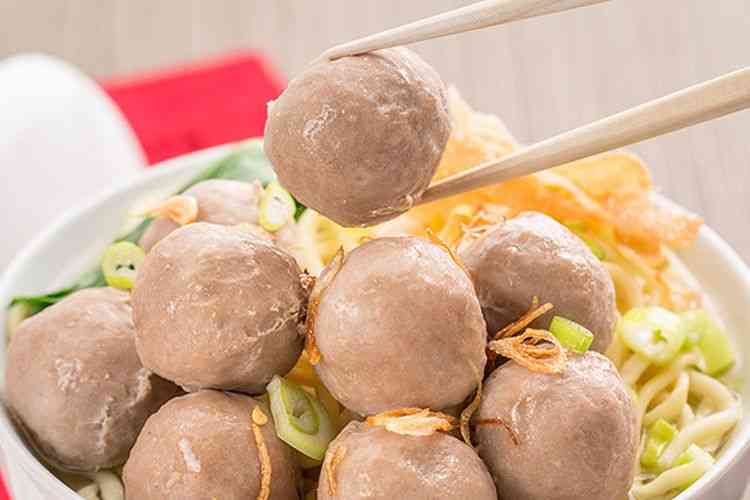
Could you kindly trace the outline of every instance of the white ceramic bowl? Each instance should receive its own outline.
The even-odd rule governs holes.
[[[180,185],[207,165],[228,152],[231,147],[223,146],[168,161],[126,186],[105,193],[52,221],[47,229],[18,254],[0,281],[0,326],[5,324],[5,307],[14,295],[40,292],[64,283],[95,264],[98,256],[110,241],[116,237],[124,219],[135,201],[152,192],[161,192]],[[733,250],[713,231],[704,226],[695,245],[688,250],[680,253],[680,258],[713,300],[721,318],[734,337],[743,359],[750,359],[750,336],[744,333],[750,322],[750,271]],[[691,499],[734,500],[740,498],[750,470],[750,458],[741,459],[750,446],[750,387],[745,386],[742,392],[745,415],[720,456],[715,467],[681,496],[681,500]],[[39,463],[29,451],[9,421],[4,409],[0,414],[0,437],[11,488],[16,499],[40,499],[73,500],[78,498]],[[741,365],[742,377],[750,381],[750,363]],[[0,373],[4,383],[4,348],[0,364]]]
[[[124,116],[96,82],[66,62],[51,56],[39,54],[21,54],[0,61],[0,174],[3,180],[0,184],[0,227],[4,241],[0,248],[0,271],[40,229],[48,225],[50,217],[56,217],[84,196],[109,186],[115,178],[121,185],[140,174],[146,162],[136,137]]]

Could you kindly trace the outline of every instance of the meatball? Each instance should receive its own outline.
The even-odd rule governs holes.
[[[136,329],[136,347],[145,366],[190,391],[202,388],[217,388],[259,394],[275,374],[283,374],[293,367],[302,349],[301,325],[306,307],[306,291],[301,282],[301,272],[294,260],[275,245],[232,227],[203,223],[196,223],[182,227],[157,244],[147,255],[137,276],[132,296]]]
[[[263,452],[259,448],[253,425],[253,413],[258,407],[268,419],[267,423],[259,427],[270,463],[270,500],[298,499],[297,489],[299,473],[290,448],[276,436],[270,411],[252,398],[247,396],[210,390],[204,390],[171,400],[147,421],[126,463],[123,474],[127,500],[259,499],[263,475]]]
[[[256,227],[259,234],[267,233],[258,225],[258,207],[262,191],[260,183],[250,183],[228,180],[215,179],[199,182],[184,193],[197,199],[198,205],[197,221],[223,225],[229,225],[250,224]],[[165,217],[160,217],[153,221],[137,243],[147,252],[157,243],[172,232],[180,227],[177,223]]]
[[[494,478],[501,498],[517,500],[547,499],[552,500],[619,500],[627,497],[633,479],[639,442],[637,414],[625,385],[610,361],[599,353],[589,352],[583,355],[570,354],[563,374],[544,374],[530,371],[511,361],[494,371],[485,383],[482,400],[477,416],[485,422],[500,418],[511,430],[499,425],[477,425],[476,432],[479,452]]]
[[[480,306],[469,278],[447,251],[423,239],[414,237],[397,237],[371,240],[351,252],[320,296],[314,319],[314,337],[322,359],[315,367],[323,382],[340,403],[361,414],[371,414],[404,407],[443,409],[460,403],[470,395],[483,375],[486,359],[485,353],[486,329]],[[332,264],[323,273],[336,272]]]
[[[541,303],[551,302],[555,309],[535,321],[532,326],[547,329],[553,315],[559,315],[583,325],[595,335],[591,349],[604,353],[611,341],[617,316],[613,282],[607,271],[582,240],[551,218],[541,213],[527,212],[505,222],[478,239],[463,246],[460,251],[460,257],[474,279],[477,292],[491,336],[529,310],[536,296]]]
[[[388,500],[398,498],[407,498],[411,500],[443,500],[452,499],[497,500],[495,486],[485,465],[472,449],[463,442],[448,434],[438,433],[427,436],[411,436],[398,434],[360,422],[351,422],[329,446],[320,478],[317,494],[318,500],[347,499]]]
[[[281,182],[301,202],[344,226],[370,225],[393,218],[409,209],[420,197],[433,177],[450,134],[450,120],[445,89],[437,73],[414,53],[404,48],[392,48],[363,55],[316,63],[292,80],[286,90],[270,107],[265,132],[265,151],[274,166]]]
[[[176,386],[154,375],[142,366],[136,353],[135,336],[128,294],[111,288],[78,291],[22,323],[13,338],[7,354],[6,381],[7,401],[12,415],[29,437],[37,450],[51,463],[69,470],[90,471],[117,466],[125,462],[129,451],[148,416],[179,391]]]

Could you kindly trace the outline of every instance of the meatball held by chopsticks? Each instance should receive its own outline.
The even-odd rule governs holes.
[[[590,349],[603,353],[611,342],[617,317],[614,286],[608,272],[583,241],[553,219],[541,213],[526,212],[501,224],[475,239],[464,242],[459,252],[460,258],[473,277],[490,337],[529,310],[536,298],[541,304],[551,303],[555,308],[531,324],[538,328],[547,328],[554,314],[570,319],[590,330],[595,335]]]
[[[179,393],[176,386],[154,375],[143,367],[136,353],[135,336],[128,293],[110,288],[80,290],[22,323],[9,346],[6,370],[7,401],[11,413],[31,439],[35,448],[51,463],[64,469],[75,471],[94,471],[120,465],[124,462],[146,419],[171,397]]]
[[[323,272],[311,296],[308,317],[308,340],[314,344],[311,360],[319,359],[315,367],[320,378],[338,401],[351,410],[366,415],[404,407],[443,409],[462,403],[474,390],[484,374],[486,328],[472,282],[448,250],[420,237],[378,238],[365,243],[345,256],[339,254]]]
[[[282,184],[301,202],[344,226],[372,225],[395,217],[412,207],[427,187],[435,172],[450,134],[450,120],[445,89],[437,73],[412,51],[404,48],[393,48],[362,55],[315,63],[292,80],[286,90],[270,107],[265,132],[265,151],[272,162]]]
[[[301,280],[301,272],[294,259],[272,243],[232,227],[196,222],[178,229],[157,244],[147,255],[139,272],[133,291],[133,301],[137,348],[144,365],[190,391],[202,388],[215,388],[260,394],[274,375],[283,374],[293,367],[302,350],[302,330],[307,294]]]
[[[171,400],[148,420],[134,447],[125,466],[123,476],[128,500],[176,500],[239,499],[296,500],[299,474],[291,449],[276,436],[270,411],[252,398],[244,395],[208,390],[204,390]]]
[[[413,422],[409,422],[410,431],[405,434],[389,430],[382,426],[368,423],[351,422],[330,445],[323,465],[317,492],[318,500],[408,499],[413,500],[461,499],[482,500],[496,500],[497,496],[492,479],[485,465],[470,447],[458,439],[442,432],[423,433],[424,429],[415,428]],[[435,420],[440,417],[425,415],[428,419]],[[404,418],[414,419],[414,415]]]
[[[517,500],[561,499],[614,500],[626,499],[633,480],[639,441],[639,425],[634,405],[625,385],[611,362],[599,353],[589,352],[582,355],[570,353],[565,367],[561,374],[531,371],[511,361],[496,369],[485,382],[481,404],[474,420],[478,451],[493,476],[501,498]]]

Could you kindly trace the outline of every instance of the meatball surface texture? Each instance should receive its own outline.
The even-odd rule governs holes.
[[[322,291],[314,318],[314,335],[322,360],[314,367],[325,385],[344,406],[365,416],[405,407],[442,409],[461,403],[473,392],[484,373],[486,328],[471,280],[446,250],[421,238],[410,237],[373,239],[348,253],[339,269],[332,263],[323,273],[335,273],[330,283]]]
[[[565,371],[561,374],[544,374],[530,371],[513,362],[508,362],[495,370],[485,382],[481,404],[477,415],[479,419],[500,419],[510,427],[516,438],[515,442],[510,432],[500,425],[478,425],[475,430],[479,454],[483,458],[495,480],[500,498],[516,500],[546,499],[551,500],[619,500],[627,497],[633,480],[639,443],[639,428],[636,410],[625,385],[611,362],[601,354],[590,351],[583,355],[570,355]]]
[[[302,349],[301,323],[304,319],[307,295],[300,278],[301,272],[293,258],[271,243],[232,227],[196,222],[180,228],[158,244],[148,253],[138,274],[133,292],[133,302],[138,354],[146,367],[190,391],[202,388],[215,388],[259,394],[275,374],[283,375],[294,365]]]
[[[265,132],[264,148],[282,183],[301,202],[344,226],[370,225],[393,218],[411,208],[427,187],[436,171],[451,130],[445,87],[436,72],[415,53],[405,48],[391,48],[363,55],[316,63],[292,80],[286,90],[270,107]]]
[[[496,500],[495,487],[485,465],[472,449],[458,439],[448,434],[438,433],[427,436],[409,436],[393,433],[381,427],[374,427],[365,423],[351,422],[329,446],[321,473],[317,494],[318,500],[388,500],[400,498],[414,500],[444,500],[453,499]]]
[[[238,394],[204,390],[171,400],[148,420],[131,453],[123,472],[127,500],[195,500],[214,499],[241,500],[258,498],[262,482],[262,454],[259,450],[253,428],[252,411],[259,406],[269,421],[259,428],[267,451],[270,464],[270,500],[296,500],[299,472],[290,448],[276,436],[270,410],[250,397]]]
[[[30,438],[35,448],[50,462],[69,470],[90,471],[117,466],[124,462],[146,419],[171,397],[178,393],[178,388],[143,367],[137,355],[129,294],[112,288],[98,288],[79,291],[23,322],[14,335],[7,354],[6,379],[7,401],[13,416]]]
[[[459,255],[472,276],[488,327],[490,337],[529,310],[536,296],[540,304],[551,303],[554,309],[534,322],[532,326],[546,329],[554,315],[559,315],[583,325],[595,335],[590,349],[603,353],[611,342],[617,318],[614,285],[608,272],[583,241],[553,219],[541,213],[525,212],[501,224],[483,236],[462,246]]]

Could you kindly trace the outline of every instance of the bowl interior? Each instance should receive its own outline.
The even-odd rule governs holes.
[[[124,187],[105,193],[67,213],[55,221],[17,256],[0,280],[0,325],[4,325],[6,306],[14,295],[41,292],[63,284],[81,272],[93,267],[102,251],[119,233],[127,214],[131,212],[135,200],[142,199],[150,194],[171,192],[209,164],[228,152],[231,146],[222,146],[168,161]],[[695,245],[679,254],[680,259],[699,282],[712,301],[718,314],[733,337],[742,358],[750,359],[750,336],[743,333],[750,320],[750,271],[732,249],[709,228],[703,228]],[[740,484],[743,467],[738,466],[738,460],[750,441],[750,392],[746,383],[740,387],[745,416],[725,447],[716,466],[679,498],[731,498],[723,492],[743,489]],[[43,480],[58,493],[58,498],[77,498],[39,464],[25,447],[9,420],[4,408],[0,412],[0,433],[3,450],[9,460],[21,462],[26,470]],[[750,380],[750,363],[744,362],[735,368],[739,379]],[[0,355],[0,384],[4,384],[5,348]],[[731,470],[734,477],[719,481]]]

